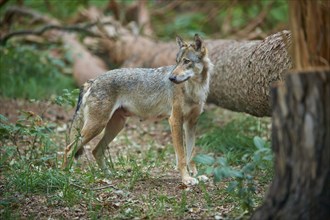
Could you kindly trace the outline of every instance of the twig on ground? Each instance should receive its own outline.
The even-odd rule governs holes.
[[[120,190],[114,186],[111,184],[110,184],[103,186],[91,188],[86,187],[76,184],[72,182],[69,183],[69,184],[77,188],[88,191],[96,191],[104,189],[111,188],[116,190]]]

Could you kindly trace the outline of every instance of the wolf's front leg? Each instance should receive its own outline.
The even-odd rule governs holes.
[[[206,181],[209,179],[204,175],[197,176],[197,175],[198,173],[195,162],[194,163],[193,158],[195,155],[195,148],[194,150],[195,144],[195,136],[197,123],[199,116],[201,113],[201,109],[198,105],[198,107],[193,108],[189,114],[185,117],[184,128],[185,133],[186,149],[186,158],[189,170],[192,175],[197,177],[197,179],[202,181]]]
[[[183,118],[181,114],[181,112],[177,112],[173,111],[171,116],[169,120],[171,127],[173,143],[176,155],[177,155],[177,165],[179,169],[182,178],[182,182],[186,185],[194,185],[198,183],[197,179],[190,176],[188,171],[187,168],[187,162],[184,148],[183,143]]]
[[[192,160],[195,154],[194,145],[195,147],[195,140],[196,122],[194,121],[188,121],[184,123],[185,138],[186,148],[186,159],[190,173],[192,173],[193,176],[196,176],[198,172],[195,164],[193,160]]]

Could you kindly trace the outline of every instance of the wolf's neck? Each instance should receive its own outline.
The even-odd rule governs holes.
[[[210,78],[210,76],[213,70],[213,65],[209,58],[207,57],[208,58],[204,58],[203,63],[204,61],[204,65],[201,75],[201,79],[203,83],[207,83],[208,85]]]
[[[206,100],[209,90],[209,84],[210,76],[212,73],[213,69],[213,65],[209,59],[210,58],[204,58],[203,63],[204,61],[204,66],[202,71],[200,75],[200,77],[192,79],[187,81],[186,88],[187,95],[195,102],[201,103],[200,102],[204,103]]]

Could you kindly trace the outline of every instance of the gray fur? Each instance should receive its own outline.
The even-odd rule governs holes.
[[[171,110],[171,105],[168,104],[173,95],[172,93],[174,84],[169,80],[169,76],[174,67],[175,66],[169,66],[165,67],[161,67],[156,69],[138,68],[126,68],[113,70],[106,73],[94,80],[93,87],[91,87],[89,96],[94,98],[93,100],[107,101],[118,100],[117,108],[123,107],[129,109],[131,113],[143,119],[159,115],[169,115]]]

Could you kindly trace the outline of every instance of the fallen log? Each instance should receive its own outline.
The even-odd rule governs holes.
[[[92,54],[77,40],[75,36],[66,33],[61,36],[62,40],[72,55],[73,63],[73,76],[78,85],[82,85],[86,80],[84,79],[90,79],[95,78],[99,75],[105,73],[107,70],[106,64],[98,57]]]
[[[285,73],[291,68],[292,63],[287,50],[287,46],[291,44],[291,37],[290,32],[286,31],[272,35],[261,41],[235,41],[227,42],[219,41],[211,42],[209,46],[210,50],[210,56],[215,65],[214,72],[210,86],[210,92],[208,101],[224,108],[239,112],[245,112],[255,116],[270,116],[271,112],[270,89],[272,84],[279,81],[283,81]]]

